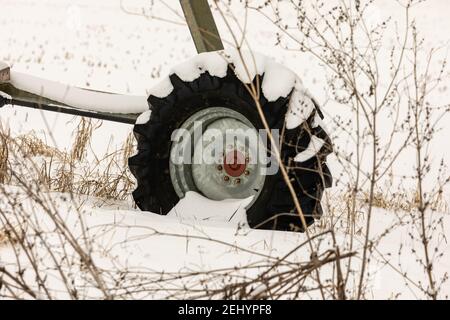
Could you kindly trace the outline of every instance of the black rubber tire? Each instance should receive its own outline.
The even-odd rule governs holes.
[[[163,214],[167,214],[180,200],[172,185],[169,170],[169,161],[172,132],[181,126],[188,117],[203,109],[211,107],[226,107],[241,113],[252,122],[256,129],[264,129],[252,97],[230,67],[226,76],[222,78],[212,76],[206,71],[199,78],[191,82],[184,82],[175,73],[169,77],[174,89],[166,98],[149,97],[148,102],[152,111],[148,123],[135,125],[134,132],[137,142],[137,154],[129,159],[129,167],[137,182],[137,188],[133,193],[134,200],[141,210]],[[294,186],[304,214],[309,225],[322,215],[321,200],[324,188],[332,186],[332,179],[329,169],[325,163],[326,157],[332,150],[330,139],[320,127],[312,128],[311,124],[316,113],[321,111],[317,108],[305,123],[292,130],[283,129],[289,97],[270,102],[261,93],[260,104],[270,127],[285,133],[281,149],[282,159],[289,168],[289,175]],[[267,176],[262,192],[252,206],[247,209],[247,216],[250,227],[256,228],[299,231],[304,231],[290,193],[282,177],[280,169],[276,175]],[[317,155],[304,163],[294,163],[293,158],[300,152],[305,150],[310,140],[311,133],[327,141]],[[261,77],[258,83],[263,83]]]

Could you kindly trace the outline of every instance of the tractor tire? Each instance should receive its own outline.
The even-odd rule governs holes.
[[[159,98],[151,95],[148,99],[151,113],[148,123],[136,124],[133,132],[137,141],[137,154],[129,159],[129,167],[137,182],[137,189],[132,193],[136,204],[142,210],[165,215],[176,205],[182,196],[176,191],[172,182],[170,166],[171,136],[174,130],[180,128],[189,117],[201,111],[219,106],[243,116],[258,130],[264,127],[252,97],[229,66],[224,78],[212,76],[206,71],[194,81],[188,82],[183,81],[175,73],[169,77],[174,89],[167,97]],[[317,105],[313,100],[316,108],[304,123],[291,130],[285,129],[285,118],[290,97],[281,97],[274,101],[268,101],[260,90],[260,104],[271,129],[278,129],[282,134],[280,148],[282,159],[287,169],[308,225],[310,225],[322,215],[321,199],[324,189],[332,185],[332,176],[326,164],[326,156],[332,152],[331,140],[319,125],[314,125],[314,117],[318,114],[323,117]],[[248,222],[251,228],[271,229],[303,232],[304,230],[290,193],[279,169],[276,174],[266,176],[262,187],[256,199],[246,210]],[[313,134],[325,141],[318,153],[304,162],[293,162],[294,157],[306,149]],[[253,82],[261,84],[263,76],[259,80]],[[271,149],[270,142],[266,148]]]

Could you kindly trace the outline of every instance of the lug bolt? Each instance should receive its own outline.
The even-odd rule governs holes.
[[[244,175],[248,176],[249,174],[250,176],[250,171],[249,170],[245,170],[244,173]]]
[[[236,184],[240,184],[241,183],[241,179],[240,178],[236,178],[238,179],[235,179],[234,183]]]
[[[229,176],[224,176],[223,179],[226,183],[227,182],[230,180]]]
[[[222,171],[223,169],[222,165],[218,165],[217,168],[218,171]]]

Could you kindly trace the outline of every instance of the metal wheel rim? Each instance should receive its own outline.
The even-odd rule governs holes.
[[[243,199],[253,196],[252,201],[247,205],[248,209],[256,200],[262,191],[266,176],[264,175],[265,169],[264,161],[260,161],[262,156],[267,156],[266,149],[255,127],[244,115],[228,108],[220,107],[212,107],[197,112],[187,119],[173,135],[170,156],[169,167],[171,180],[176,193],[182,199],[188,191],[194,191],[202,194],[211,200],[238,199]],[[229,129],[239,129],[233,133],[237,136],[233,142],[218,149],[214,144],[217,140],[207,138],[214,137],[224,137]],[[241,160],[243,155],[245,162],[245,167],[243,171],[239,161],[230,160],[230,156]],[[239,134],[240,130],[251,134],[251,140]],[[200,129],[198,123],[202,124]]]

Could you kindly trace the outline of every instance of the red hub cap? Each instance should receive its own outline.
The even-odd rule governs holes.
[[[240,152],[236,150],[234,150],[227,153],[224,160],[224,168],[226,172],[229,176],[236,177],[238,177],[242,175],[245,171],[247,166],[245,156]]]

